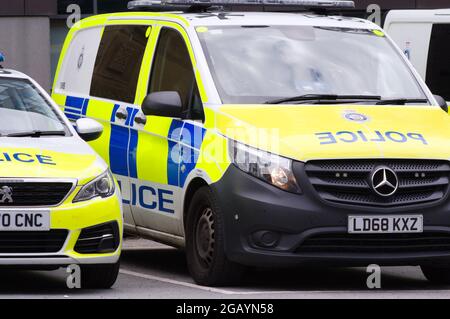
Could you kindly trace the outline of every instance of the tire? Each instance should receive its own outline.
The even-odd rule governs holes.
[[[119,273],[120,262],[113,264],[86,265],[81,265],[81,288],[86,289],[108,289],[112,287],[116,281]]]
[[[244,271],[244,267],[228,260],[226,256],[224,247],[225,239],[223,213],[211,189],[206,186],[202,186],[194,195],[188,209],[186,228],[186,255],[188,268],[192,277],[197,284],[207,286],[226,286],[238,283],[241,278]]]
[[[422,264],[421,269],[424,275],[428,281],[434,284],[441,285],[450,285],[450,266],[435,266],[423,265]]]

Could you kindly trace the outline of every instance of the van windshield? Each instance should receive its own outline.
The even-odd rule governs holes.
[[[52,108],[47,101],[32,84],[31,82],[25,79],[5,78],[0,78],[0,136],[34,136],[38,137],[41,135],[66,135],[68,131],[67,127]]]
[[[265,103],[272,100],[303,96],[331,95],[336,96],[364,96],[367,104],[368,97],[375,96],[383,100],[422,100],[427,103],[426,96],[409,68],[391,43],[381,31],[363,29],[305,26],[226,26],[224,27],[197,27],[197,32],[216,85],[223,103]]]

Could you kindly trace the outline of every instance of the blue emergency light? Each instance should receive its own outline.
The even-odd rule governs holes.
[[[151,10],[155,9],[159,11],[162,8],[166,7],[169,9],[176,10],[178,8],[182,10],[193,7],[200,8],[231,6],[260,7],[280,7],[284,6],[295,7],[296,9],[313,10],[317,10],[332,9],[336,10],[341,9],[351,9],[355,7],[354,1],[315,0],[160,0],[137,0],[128,2],[128,9],[133,10]]]
[[[1,63],[5,62],[5,58],[4,54],[0,52],[0,63]],[[3,67],[4,66],[0,65],[0,69],[3,69]]]

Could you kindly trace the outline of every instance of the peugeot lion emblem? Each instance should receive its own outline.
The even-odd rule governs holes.
[[[381,196],[386,197],[392,196],[396,192],[398,188],[399,182],[397,175],[393,170],[387,167],[378,167],[373,173],[371,179],[371,185],[373,189],[377,194]]]
[[[12,194],[13,189],[11,187],[7,186],[2,186],[0,189],[0,203],[13,203]]]

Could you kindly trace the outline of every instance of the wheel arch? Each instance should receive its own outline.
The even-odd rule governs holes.
[[[187,187],[184,195],[183,206],[183,229],[185,229],[186,221],[186,217],[188,212],[189,206],[193,197],[197,190],[204,186],[209,186],[208,182],[204,179],[200,177],[195,177],[190,181],[188,186]]]

